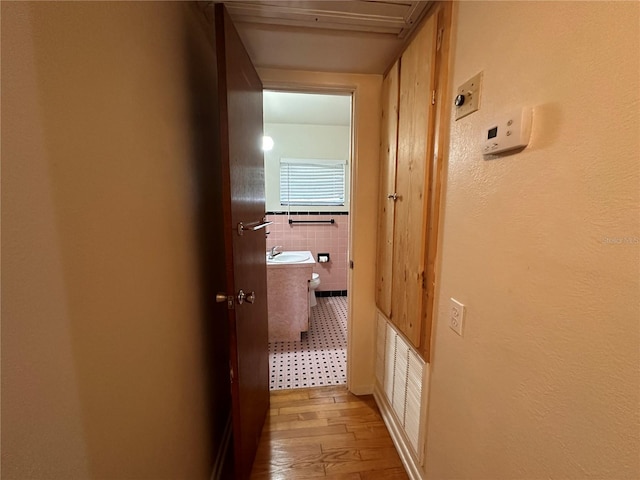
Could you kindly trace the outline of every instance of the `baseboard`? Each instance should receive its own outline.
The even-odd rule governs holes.
[[[364,395],[371,395],[374,391],[374,386],[372,385],[360,385],[356,386],[348,385],[348,387],[349,391],[355,395],[359,396]]]
[[[217,453],[210,479],[213,480],[222,480],[222,475],[224,471],[225,461],[227,458],[227,453],[231,442],[232,426],[232,419],[230,414],[227,421],[220,446]]]
[[[402,433],[401,428],[397,423],[396,418],[391,409],[384,394],[377,384],[373,389],[373,394],[382,416],[403,464],[408,475],[411,480],[424,480],[420,467],[416,462],[409,446]]]

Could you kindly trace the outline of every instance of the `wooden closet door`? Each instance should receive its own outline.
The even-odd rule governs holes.
[[[396,183],[397,200],[395,204],[395,219],[393,245],[391,320],[416,347],[420,348],[423,326],[426,314],[425,301],[426,280],[425,275],[427,247],[429,168],[429,160],[432,154],[434,110],[432,98],[435,82],[435,66],[437,23],[436,16],[432,16],[423,25],[401,57],[400,70],[400,87]]]
[[[393,245],[395,206],[396,169],[398,123],[399,79],[399,61],[397,61],[385,77],[382,86],[382,113],[380,159],[380,195],[379,204],[376,287],[376,302],[378,307],[387,317],[391,317]]]

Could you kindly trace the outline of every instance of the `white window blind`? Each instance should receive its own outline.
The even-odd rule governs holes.
[[[280,158],[280,205],[331,205],[336,206],[345,204],[345,175],[346,161],[342,160],[286,159]]]

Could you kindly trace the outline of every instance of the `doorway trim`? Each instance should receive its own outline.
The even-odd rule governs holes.
[[[374,200],[378,195],[380,120],[380,96],[382,75],[368,75],[264,69],[258,68],[258,73],[265,89],[309,93],[339,93],[352,95],[350,206],[349,211],[349,260],[355,267],[349,270],[348,281],[347,360],[347,388],[356,395],[371,394],[374,388],[375,293],[375,273],[377,214],[377,204]]]

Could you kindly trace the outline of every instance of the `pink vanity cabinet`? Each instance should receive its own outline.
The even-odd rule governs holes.
[[[312,262],[283,264],[267,264],[268,318],[269,342],[282,341],[300,341],[300,334],[309,329],[310,308],[309,303],[309,283],[315,262],[311,260]]]

